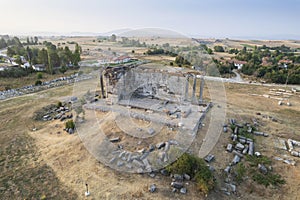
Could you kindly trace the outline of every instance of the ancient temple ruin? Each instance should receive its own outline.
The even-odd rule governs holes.
[[[175,68],[163,69],[165,70],[157,69],[153,66],[141,67],[110,67],[100,74],[100,84],[102,96],[106,97],[110,94],[118,94],[118,102],[123,102],[135,98],[142,98],[149,97],[153,99],[167,100],[168,101],[177,103],[182,102],[189,102],[196,105],[203,103],[203,98],[204,80],[202,75],[189,72],[184,72]],[[189,93],[189,87],[192,82],[192,91]],[[196,88],[199,81],[199,89]]]
[[[109,127],[108,131],[105,129],[90,129],[94,132],[87,135],[91,137],[89,146],[96,147],[92,149],[94,155],[105,164],[115,169],[141,173],[159,169],[173,162],[177,159],[177,152],[183,153],[190,146],[198,131],[207,112],[210,107],[210,103],[203,101],[204,80],[202,74],[192,71],[181,68],[153,65],[125,66],[118,66],[108,67],[101,72],[99,79],[100,87],[100,99],[85,105],[85,109],[99,111],[102,118],[98,119],[100,127]],[[136,140],[140,140],[146,139],[145,146],[140,141],[137,149],[130,149],[136,146]],[[113,126],[118,127],[116,132],[110,130]],[[107,138],[99,142],[99,138]]]

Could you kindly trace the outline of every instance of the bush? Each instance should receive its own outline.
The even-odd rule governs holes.
[[[285,180],[283,179],[282,178],[279,174],[275,174],[269,173],[265,175],[261,173],[258,172],[254,174],[252,178],[253,178],[254,181],[267,187],[270,185],[276,186],[280,185],[285,184]]]
[[[207,194],[214,186],[214,180],[212,172],[209,169],[204,160],[195,156],[185,153],[179,158],[179,159],[170,165],[165,168],[171,173],[175,174],[187,174],[191,176],[191,178],[195,178],[197,185],[198,189],[205,194]]]
[[[23,68],[12,68],[10,69],[5,69],[4,71],[0,71],[0,77],[14,78],[18,78],[27,76],[33,71],[29,69],[27,70],[26,70]]]
[[[271,159],[265,156],[259,156],[261,157],[247,155],[246,158],[246,159],[250,164],[250,166],[254,166],[254,167],[258,166],[258,164],[270,165],[272,163]]]
[[[37,79],[42,79],[43,78],[43,74],[40,72],[38,72],[37,75]]]
[[[224,48],[222,46],[216,45],[218,46],[214,46],[215,53],[216,52],[224,52]]]
[[[236,178],[238,183],[241,183],[243,179],[243,177],[244,177],[246,173],[246,169],[244,164],[241,162],[237,164],[236,172],[237,174]]]
[[[60,102],[57,102],[57,107],[59,107],[57,108],[62,107],[62,102],[58,101]]]
[[[75,124],[73,120],[68,120],[65,125],[65,128],[68,129],[72,128],[73,130],[75,128]]]
[[[60,68],[59,71],[59,72],[63,74],[67,71],[67,67],[64,66]]]
[[[42,81],[41,80],[37,80],[35,83],[36,86],[41,85],[42,85]]]

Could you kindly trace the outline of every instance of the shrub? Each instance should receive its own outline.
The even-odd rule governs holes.
[[[68,120],[65,125],[65,128],[68,129],[72,128],[73,130],[75,128],[75,124],[73,120]]]
[[[216,52],[224,52],[224,48],[222,46],[218,45],[216,46],[214,46],[215,53]]]
[[[35,83],[36,86],[41,85],[42,85],[42,81],[41,80],[37,80]]]
[[[38,72],[37,75],[37,79],[42,79],[43,78],[43,74],[40,72]]]
[[[240,163],[237,164],[237,166],[236,170],[237,176],[236,175],[237,182],[241,183],[243,179],[243,177],[244,177],[246,173],[246,169],[244,164],[240,162]]]
[[[189,174],[193,179],[194,177],[197,184],[198,189],[205,194],[207,194],[214,186],[214,180],[212,172],[209,169],[204,160],[195,156],[185,153],[179,158],[179,159],[170,165],[166,167],[167,170],[172,173],[183,174]]]
[[[57,108],[62,107],[62,102],[60,100],[58,103],[57,101],[57,107],[59,107]]]
[[[63,74],[67,71],[67,67],[64,66],[60,68],[59,71],[60,72]]]
[[[261,184],[267,187],[270,185],[276,186],[280,185],[285,184],[285,180],[278,174],[269,173],[265,175],[261,173],[258,172],[254,174],[252,178],[253,178],[253,180],[260,184]]]
[[[261,157],[247,155],[246,158],[246,159],[250,164],[250,166],[254,166],[254,167],[258,166],[258,164],[270,165],[273,162],[270,160],[271,159],[265,156],[259,156]]]

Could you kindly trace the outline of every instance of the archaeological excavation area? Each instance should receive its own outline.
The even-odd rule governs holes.
[[[173,67],[160,69],[153,65],[145,64],[147,65],[133,66],[107,67],[100,75],[99,80],[98,94],[87,97],[88,101],[84,106],[86,121],[77,127],[78,132],[88,150],[100,161],[106,165],[120,171],[124,171],[136,173],[151,172],[162,168],[173,162],[189,148],[194,139],[203,119],[210,108],[211,104],[203,100],[204,81],[201,74],[196,74]],[[98,95],[102,97],[97,99],[92,97]]]

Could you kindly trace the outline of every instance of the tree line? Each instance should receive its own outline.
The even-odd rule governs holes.
[[[82,51],[81,47],[75,42],[75,49],[73,53],[68,46],[62,47],[58,47],[50,42],[44,41],[43,44],[45,47],[41,49],[33,47],[25,46],[20,42],[19,38],[14,37],[10,42],[7,48],[7,56],[15,58],[17,63],[21,65],[21,61],[20,57],[23,56],[31,65],[40,64],[46,65],[48,73],[53,74],[53,69],[58,67],[62,67],[62,71],[66,70],[66,67],[71,66],[78,66],[78,63],[81,59],[80,55]],[[33,39],[33,43],[37,43],[37,39]]]
[[[259,47],[255,46],[253,50],[249,50],[245,47],[240,51],[239,51],[235,57],[236,59],[245,61],[247,62],[240,71],[244,74],[249,75],[259,78],[263,78],[269,82],[284,84],[286,83],[293,84],[300,84],[300,56],[296,55],[293,50],[289,47],[282,45],[278,47],[269,47],[265,46]],[[285,64],[280,63],[281,59],[288,62]],[[262,60],[265,59],[265,62]]]

